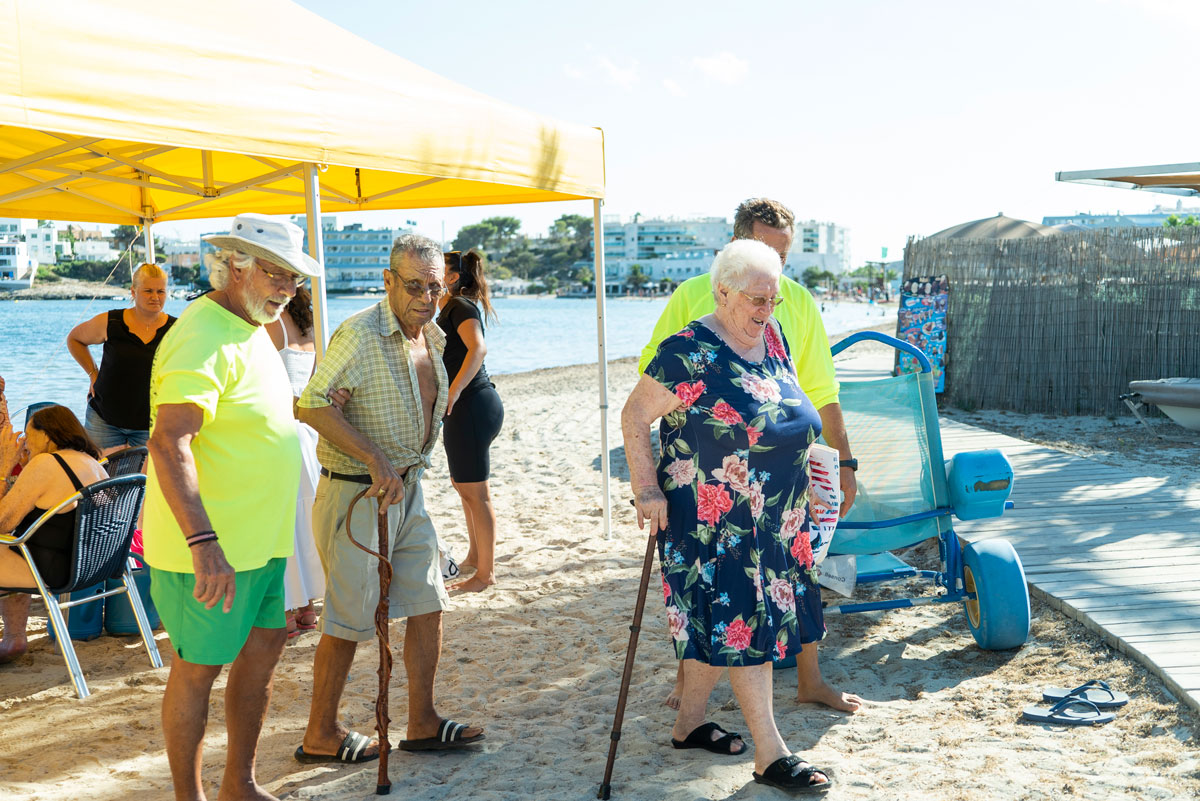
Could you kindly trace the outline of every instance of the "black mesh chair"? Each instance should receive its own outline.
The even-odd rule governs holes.
[[[110,477],[142,473],[144,472],[148,451],[145,446],[137,446],[123,449],[112,453],[100,460],[100,464],[105,468]]]
[[[145,646],[154,667],[161,667],[163,663],[131,571],[129,553],[135,525],[140,511],[145,489],[145,476],[140,473],[109,478],[86,486],[44,514],[18,536],[0,536],[0,545],[16,545],[28,563],[37,587],[9,589],[41,596],[45,604],[49,620],[80,700],[90,695],[77,659],[62,610],[122,593],[127,593]],[[62,509],[75,501],[75,536],[71,556],[71,566],[67,584],[55,587],[48,586],[38,571],[25,544],[36,531]],[[71,602],[70,595],[75,590],[90,587],[111,578],[124,580],[121,587]]]

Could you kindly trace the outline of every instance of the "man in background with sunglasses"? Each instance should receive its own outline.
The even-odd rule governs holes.
[[[853,459],[838,398],[838,386],[828,340],[818,307],[808,290],[792,279],[780,276],[780,296],[772,309],[790,348],[800,386],[818,411],[826,444],[838,451],[842,462],[840,477],[844,498],[841,510],[843,517],[852,506],[856,492],[855,471],[858,463]],[[639,373],[643,373],[663,340],[681,330],[690,322],[713,312],[716,304],[709,274],[705,273],[686,280],[674,291],[639,359]],[[754,239],[765,243],[778,253],[781,263],[785,263],[793,240],[795,215],[782,203],[766,198],[752,198],[741,203],[735,212],[733,239]],[[861,707],[861,697],[833,689],[821,677],[815,641],[807,644],[797,657],[798,701],[821,703],[841,711],[855,712]],[[682,669],[666,704],[676,709],[681,696]],[[770,298],[751,298],[752,302],[764,307]]]
[[[449,384],[443,364],[444,335],[434,321],[440,296],[446,292],[444,258],[439,243],[411,233],[395,240],[384,276],[386,300],[348,318],[332,335],[326,354],[298,401],[300,419],[319,432],[317,455],[322,468],[313,509],[313,534],[326,576],[326,594],[313,670],[313,693],[308,726],[294,758],[302,762],[362,762],[378,758],[378,744],[338,721],[337,712],[358,643],[375,639],[374,613],[379,602],[376,559],[353,545],[346,533],[349,508],[359,492],[367,492],[350,517],[349,535],[373,552],[378,548],[377,515],[387,516],[388,556],[393,572],[388,598],[389,618],[407,618],[402,658],[408,675],[407,736],[399,748],[412,751],[462,748],[483,738],[482,729],[443,719],[434,708],[433,683],[440,657],[443,611],[448,605],[434,526],[425,510],[420,479],[429,462],[447,406]],[[350,396],[341,410],[329,400],[331,392],[346,389]]]

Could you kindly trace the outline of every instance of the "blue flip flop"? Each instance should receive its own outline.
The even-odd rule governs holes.
[[[1029,706],[1024,709],[1023,718],[1030,721],[1055,725],[1094,725],[1108,723],[1115,719],[1113,713],[1103,712],[1091,701],[1073,697],[1067,697],[1049,707]]]
[[[1049,702],[1057,702],[1069,697],[1085,700],[1090,702],[1100,709],[1111,709],[1121,707],[1128,703],[1130,699],[1128,695],[1122,692],[1112,690],[1107,683],[1101,680],[1091,680],[1071,690],[1059,687],[1048,687],[1043,692],[1043,700]]]

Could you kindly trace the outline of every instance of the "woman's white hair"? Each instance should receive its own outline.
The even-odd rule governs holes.
[[[782,268],[778,253],[768,245],[757,240],[747,239],[738,239],[727,244],[716,256],[710,270],[711,289],[716,298],[719,284],[738,292],[744,290],[755,277],[761,276],[779,280],[782,275]]]
[[[205,259],[209,274],[209,282],[214,289],[220,291],[225,289],[229,282],[229,269],[230,265],[238,269],[245,270],[254,267],[254,256],[232,249],[222,249],[214,254],[208,254]]]

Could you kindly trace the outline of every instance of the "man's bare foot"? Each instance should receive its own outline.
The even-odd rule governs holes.
[[[442,723],[441,718],[431,725],[427,726],[421,726],[410,720],[406,729],[406,740],[417,740],[437,737]],[[463,728],[457,739],[466,739],[478,736],[484,732],[483,727],[475,726]]]
[[[277,797],[271,794],[255,782],[251,782],[232,786],[230,781],[223,781],[218,796],[218,801],[278,801]]]
[[[468,592],[480,592],[485,590],[496,583],[494,578],[487,580],[484,579],[477,575],[451,586],[452,590]]]
[[[862,707],[863,701],[858,695],[837,691],[822,680],[816,687],[799,687],[795,698],[798,703],[816,703],[825,705],[833,709],[853,714],[857,712]]]
[[[311,755],[323,756],[337,754],[343,743],[350,732],[349,728],[339,722],[336,732],[327,736],[324,736],[310,742],[307,731],[301,745],[305,753]],[[375,738],[371,738],[369,744],[364,748],[360,758],[379,754],[379,741]]]
[[[0,664],[7,663],[13,661],[26,653],[27,649],[27,639],[23,637],[19,638],[15,638],[0,640]]]

